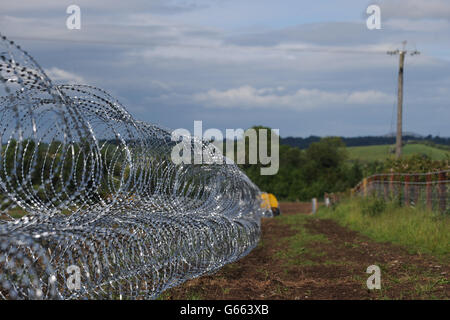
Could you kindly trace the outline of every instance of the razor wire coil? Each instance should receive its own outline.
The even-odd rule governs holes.
[[[228,164],[211,144],[193,137],[187,142],[172,141],[171,132],[159,126],[135,120],[118,101],[103,90],[88,85],[56,85],[29,54],[7,38],[0,35],[0,182],[0,299],[156,299],[164,290],[201,275],[211,273],[249,253],[257,244],[260,234],[260,218],[271,214],[261,207],[260,191],[235,164]],[[192,150],[201,150],[203,156],[210,160],[210,164],[174,164],[170,157],[174,146],[181,142]],[[74,278],[67,270],[74,266],[80,270],[79,288],[67,286]]]

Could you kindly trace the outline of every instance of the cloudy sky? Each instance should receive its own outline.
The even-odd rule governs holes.
[[[132,0],[122,1],[100,0],[28,0],[12,1],[0,0],[0,32],[18,43],[35,57],[51,78],[58,82],[82,83],[101,87],[117,97],[136,118],[171,128],[185,128],[193,131],[193,120],[203,120],[203,128],[247,128],[253,125],[264,125],[280,129],[280,136],[339,135],[351,136],[384,134],[395,130],[395,116],[398,56],[388,56],[385,51],[401,48],[403,40],[407,40],[406,50],[420,50],[421,56],[407,56],[405,69],[404,130],[424,134],[450,136],[450,0],[319,0]],[[81,30],[66,29],[66,7],[76,3],[81,9]],[[381,30],[368,30],[366,9],[371,3],[381,6]]]

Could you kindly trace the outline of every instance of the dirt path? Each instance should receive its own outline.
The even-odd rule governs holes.
[[[403,248],[387,243],[377,243],[364,236],[340,226],[332,220],[319,219],[303,214],[292,213],[295,209],[291,210],[284,210],[282,216],[271,219],[263,219],[261,244],[246,257],[237,262],[226,266],[213,275],[198,278],[165,292],[161,298],[168,299],[417,299],[450,298],[449,266],[438,262],[433,257],[410,254]],[[365,272],[369,265],[378,265],[381,269],[381,290],[367,290],[366,281],[370,275]],[[308,203],[301,208],[309,211]]]

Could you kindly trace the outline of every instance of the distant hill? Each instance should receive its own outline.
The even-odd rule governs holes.
[[[384,160],[388,158],[393,158],[394,154],[391,152],[395,150],[394,145],[376,145],[372,146],[366,146],[348,147],[347,149],[349,156],[349,160],[358,160],[364,162],[369,162],[377,160],[380,161]],[[443,160],[450,156],[450,147],[439,145],[428,145],[421,143],[407,143],[403,148],[402,152],[405,157],[408,157],[417,154],[424,155],[434,160]]]
[[[403,136],[408,136],[415,137],[415,139],[419,139],[424,138],[424,136],[413,132],[403,132]],[[383,136],[386,137],[396,137],[396,132],[392,132],[385,135]]]
[[[347,147],[367,146],[384,145],[390,145],[395,144],[395,137],[391,134],[383,136],[372,136],[350,137],[341,137],[343,141]],[[429,135],[427,136],[422,136],[412,133],[403,136],[403,140],[405,143],[414,141],[419,142],[424,142],[433,145],[433,144],[450,146],[450,138]],[[299,137],[291,137],[281,138],[280,143],[284,145],[288,145],[292,147],[297,147],[301,149],[307,149],[311,143],[319,141],[322,138],[318,136],[310,136],[305,138]]]

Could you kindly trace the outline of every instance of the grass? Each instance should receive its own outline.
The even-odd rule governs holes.
[[[19,219],[27,215],[28,213],[23,209],[19,207],[15,207],[17,208],[9,209],[7,210],[8,215],[15,219]],[[71,207],[73,208],[68,208],[61,210],[61,214],[65,215],[69,215],[73,213],[76,209],[75,207]],[[0,215],[0,219],[4,219],[7,217],[5,216]]]
[[[326,243],[330,241],[323,235],[319,234],[312,234],[308,233],[304,225],[310,217],[302,214],[298,214],[296,215],[288,215],[277,217],[281,223],[289,225],[291,229],[297,231],[294,235],[285,237],[281,239],[282,243],[286,245],[285,249],[276,253],[276,256],[286,261],[288,265],[314,265],[315,263],[307,258],[320,256],[324,253],[312,250],[309,248],[311,244],[319,242]]]
[[[9,215],[13,218],[18,219],[26,215],[26,213],[23,209],[19,207],[19,208],[10,209],[7,211],[8,215]],[[0,219],[2,219],[1,216]],[[6,216],[5,217],[6,219]]]
[[[412,253],[425,253],[430,254],[447,263],[450,263],[450,251],[449,247],[450,239],[450,216],[431,212],[425,209],[409,207],[400,207],[391,203],[380,205],[379,200],[358,198],[345,200],[333,208],[320,207],[316,216],[324,218],[330,218],[335,220],[342,225],[366,235],[375,240],[381,242],[389,242],[404,246]]]
[[[319,292],[334,290],[328,297],[334,297],[340,294],[340,285],[346,292],[345,297],[377,299],[441,299],[446,296],[444,291],[449,282],[445,275],[440,273],[440,269],[430,269],[427,263],[414,260],[406,260],[399,264],[391,264],[390,260],[383,262],[386,255],[384,250],[373,251],[374,256],[369,258],[370,263],[361,254],[369,244],[373,246],[372,241],[348,238],[342,239],[333,236],[340,228],[335,228],[329,232],[317,226],[326,226],[333,228],[334,224],[319,219],[328,218],[337,219],[343,223],[348,213],[356,214],[354,219],[362,226],[359,231],[370,235],[377,240],[394,242],[390,232],[397,233],[385,226],[391,223],[395,225],[399,223],[398,219],[404,219],[404,214],[409,214],[410,221],[397,227],[409,226],[406,233],[421,230],[417,225],[424,224],[423,231],[436,233],[438,242],[447,244],[449,239],[442,233],[445,227],[439,227],[445,219],[426,212],[416,214],[403,210],[408,208],[391,208],[391,204],[375,205],[370,201],[353,201],[342,202],[335,210],[331,209],[321,208],[316,215],[296,214],[283,215],[276,217],[276,226],[283,231],[274,236],[265,237],[259,251],[269,250],[261,255],[266,262],[268,251],[273,259],[260,265],[255,264],[251,266],[237,262],[224,266],[219,277],[214,278],[210,284],[204,281],[195,285],[186,285],[173,294],[164,293],[163,299],[171,298],[192,300],[218,297],[235,299],[248,283],[243,282],[242,287],[238,278],[253,280],[255,287],[260,287],[264,296],[272,294],[288,299],[297,296],[316,298]],[[382,281],[381,290],[368,292],[366,282],[368,275],[365,271],[368,264],[376,264],[381,267]],[[413,245],[412,249],[426,251],[423,247],[431,246],[428,251],[439,254],[439,249],[431,244]],[[381,228],[385,228],[386,236],[379,232],[371,234],[373,225],[378,224],[377,219],[386,221],[381,223]],[[372,215],[362,213],[362,208],[372,207]],[[389,219],[383,215],[398,215],[397,219]],[[400,258],[393,251],[392,261]],[[418,239],[422,243],[424,237],[420,235]],[[252,275],[251,270],[255,271],[258,275]],[[445,248],[441,247],[441,251],[445,253]],[[255,298],[259,297],[256,289]],[[402,242],[407,247],[411,246],[406,243]],[[337,250],[342,254],[334,254]],[[429,256],[424,256],[426,262]]]
[[[388,145],[376,145],[374,146],[370,146],[348,147],[346,148],[348,152],[350,160],[359,160],[365,162],[376,161],[374,160],[382,161],[395,155],[389,153],[389,149],[394,146]],[[443,160],[450,156],[450,152],[445,150],[422,144],[406,144],[403,149],[403,155],[407,157],[416,154],[423,154],[428,156],[434,160]]]

